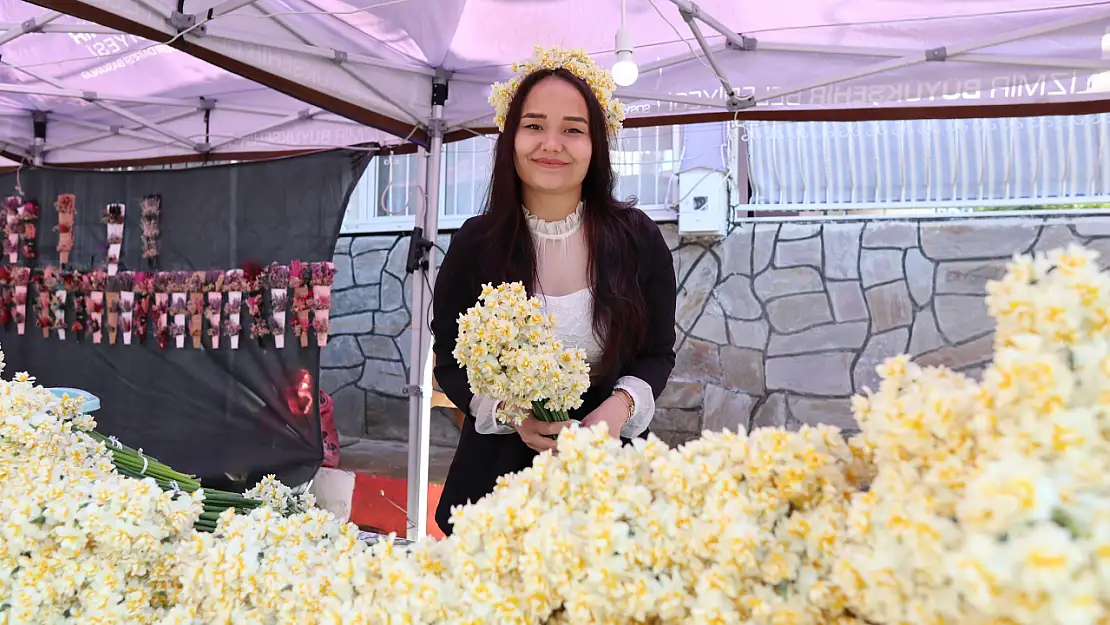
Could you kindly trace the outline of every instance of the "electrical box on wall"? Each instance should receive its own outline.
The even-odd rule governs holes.
[[[727,172],[703,167],[695,167],[678,174],[678,230],[680,235],[695,236],[724,237],[727,233],[729,221],[729,193],[727,181]]]

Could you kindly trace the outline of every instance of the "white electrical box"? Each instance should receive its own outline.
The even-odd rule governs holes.
[[[680,235],[712,237],[724,237],[727,233],[729,221],[729,203],[727,177],[727,172],[703,167],[695,167],[678,173],[678,197],[680,198],[678,208],[678,230]]]

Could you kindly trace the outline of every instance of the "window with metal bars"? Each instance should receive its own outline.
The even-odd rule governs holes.
[[[1110,202],[1110,117],[1107,113],[1094,115],[975,119],[930,119],[848,122],[801,122],[747,121],[740,130],[747,149],[753,198],[744,209],[758,213],[767,210],[828,211],[854,211],[858,214],[915,211],[933,212],[964,211],[984,208],[1068,205]]]
[[[371,164],[351,195],[343,225],[343,234],[398,231],[410,229],[423,192],[423,169],[420,165],[421,154],[380,156]],[[618,177],[617,196],[623,198],[635,196],[641,209],[655,215],[654,209],[666,209],[676,198],[675,176],[681,161],[681,126],[667,126],[654,128],[631,128],[623,130],[610,156]],[[440,229],[457,228],[467,218],[480,212],[485,203],[493,156],[494,137],[481,136],[445,145],[442,165],[443,179],[440,188]]]

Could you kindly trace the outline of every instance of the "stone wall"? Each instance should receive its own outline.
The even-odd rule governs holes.
[[[991,325],[983,300],[986,282],[999,276],[1012,253],[1051,249],[1073,242],[1085,243],[1110,257],[1110,216],[1097,216],[997,217],[738,224],[728,237],[714,243],[679,239],[674,223],[661,226],[670,245],[679,282],[677,363],[651,429],[673,444],[693,437],[703,429],[772,426],[798,427],[802,423],[828,422],[846,428],[855,427],[848,407],[852,393],[877,384],[875,367],[891,354],[908,353],[924,364],[943,364],[975,376],[991,354]],[[407,438],[407,402],[400,393],[409,372],[408,285],[403,269],[408,239],[390,235],[340,239],[336,249],[337,276],[332,314],[334,338],[322,357],[321,386],[334,395],[339,430],[347,435],[400,440]],[[449,415],[439,410],[433,419],[433,443],[451,445],[458,437]]]
[[[404,270],[408,249],[408,236],[392,234],[362,237],[340,237],[334,255],[337,272],[333,287],[329,344],[321,352],[320,387],[333,396],[336,425],[340,434],[384,440],[408,440],[408,401],[402,390],[408,383],[411,342],[411,277]],[[437,408],[433,411],[431,435],[433,445],[454,445],[458,437],[457,429],[447,411]],[[437,247],[437,264],[450,239],[449,235],[440,235]]]

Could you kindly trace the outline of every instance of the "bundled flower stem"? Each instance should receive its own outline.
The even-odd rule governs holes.
[[[241,336],[242,328],[238,319],[232,319],[230,317],[224,321],[223,328],[224,334],[230,337],[231,343],[231,349],[238,349],[240,334]]]
[[[67,291],[59,288],[51,298],[50,305],[53,317],[53,329],[57,331],[58,338],[65,341],[66,335],[66,329],[65,308],[67,296]]]
[[[223,302],[224,278],[224,272],[217,270],[206,271],[207,305],[205,311],[208,322],[207,334],[210,338],[210,344],[213,349],[218,349],[221,330],[221,315]]]
[[[51,298],[54,288],[61,282],[53,272],[49,275],[43,274],[35,277],[37,293],[35,308],[37,323],[43,334],[43,338],[48,338],[53,325],[51,310]]]
[[[189,292],[188,311],[190,322],[188,333],[191,338],[194,349],[201,349],[202,343],[205,291],[205,272],[192,272],[187,279],[187,291]]]
[[[49,305],[52,316],[51,328],[56,330],[60,340],[64,340],[66,336],[65,306],[67,298],[66,282],[69,277],[63,275],[53,267],[47,267],[43,275],[43,284],[46,290],[51,293]]]
[[[20,215],[20,209],[24,199],[20,196],[6,196],[3,202],[3,214],[6,236],[4,242],[4,249],[12,265],[16,264],[18,259],[22,229]]]
[[[175,339],[175,343],[178,348],[183,348],[186,331],[186,328],[184,322],[180,323],[175,322],[171,323],[168,329],[169,335]],[[184,319],[184,315],[175,315],[175,319],[179,316]]]
[[[295,289],[305,286],[309,281],[309,265],[299,260],[292,260],[287,269],[287,287]]]
[[[95,269],[86,275],[88,283],[87,288],[90,317],[89,329],[93,336],[93,344],[100,344],[102,340],[102,331],[103,315],[105,308],[105,295],[103,291],[107,277],[101,269]]]
[[[160,220],[160,215],[162,199],[159,194],[145,196],[141,201],[141,222],[143,257],[147,262],[149,268],[156,269],[159,252]]]
[[[88,326],[88,316],[86,304],[86,297],[84,293],[74,293],[74,320],[71,328],[77,340],[80,342]]]
[[[187,298],[187,283],[190,273],[182,271],[175,271],[170,273],[168,287],[170,291],[169,313],[173,320],[169,327],[169,335],[175,339],[176,348],[184,348],[186,315],[188,311]]]
[[[250,337],[255,339],[260,347],[264,347],[264,339],[269,333],[269,325],[264,316],[263,306],[264,302],[264,292],[266,281],[266,276],[264,268],[254,262],[244,263],[244,275],[248,286],[246,304],[251,317]]]
[[[313,324],[317,337],[318,346],[322,347],[326,345],[328,340],[328,320],[330,312],[330,296],[336,270],[334,264],[329,261],[312,263],[311,268],[311,280],[313,291]]]
[[[171,281],[172,273],[157,273],[153,278],[154,303],[151,309],[151,315],[154,321],[156,339],[160,349],[167,349],[169,334],[169,325],[168,321]]]
[[[70,327],[76,340],[81,341],[88,326],[88,316],[87,312],[84,274],[75,271],[65,275],[64,282],[65,288],[71,295],[74,311],[74,319]]]
[[[142,449],[135,450],[123,444],[114,437],[103,435],[93,430],[84,432],[93,440],[104,444],[106,449],[111,453],[115,470],[122,475],[134,479],[153,479],[162,491],[190,493],[203,490],[203,512],[194,525],[197,531],[212,532],[216,530],[216,521],[225,510],[231,509],[237,513],[248,512],[261,506],[263,501],[228,492],[205,488],[195,476],[181,473],[160,462],[154,457],[144,454]]]
[[[19,209],[19,213],[22,227],[22,236],[23,244],[21,250],[28,266],[33,266],[34,262],[37,257],[37,223],[40,216],[40,208],[37,203],[30,201],[25,201]]]
[[[302,347],[307,347],[308,339],[309,322],[307,318],[308,309],[304,309],[304,315],[302,320],[301,309],[301,300],[295,294],[293,302],[293,309],[295,313],[290,322],[290,327],[298,338]]]
[[[582,349],[564,349],[554,335],[554,318],[544,314],[541,301],[535,297],[529,298],[522,283],[517,282],[498,286],[484,285],[477,305],[459,317],[459,334],[453,355],[458,363],[465,368],[473,393],[505,402],[497,417],[507,424],[519,424],[531,411],[537,419],[550,422],[567,421],[570,411],[580,406],[589,384],[589,367]]]
[[[145,343],[147,336],[149,319],[151,314],[154,294],[154,276],[146,272],[136,272],[134,280],[135,302],[133,328],[138,337],[140,344]]]
[[[133,272],[122,272],[117,275],[120,292],[119,308],[121,317],[120,322],[120,326],[123,337],[123,341],[125,345],[130,345],[132,337],[134,308],[135,308],[135,293],[134,291],[136,276]]]
[[[249,296],[246,303],[252,318],[251,331],[251,337],[257,340],[260,346],[264,345],[263,341],[264,337],[268,335],[270,331],[269,325],[264,316],[263,309],[263,295],[260,293]]]
[[[293,301],[292,306],[294,314],[291,324],[295,335],[300,341],[301,347],[307,347],[308,342],[309,318],[312,296],[308,284],[310,277],[309,266],[298,260],[293,260],[289,266],[289,285],[293,290]]]
[[[17,333],[21,335],[25,333],[26,313],[26,309],[28,294],[28,288],[31,278],[31,272],[30,268],[24,267],[16,267],[12,269],[12,278],[15,286],[13,319],[17,325]]]
[[[54,204],[58,215],[58,225],[56,229],[58,233],[58,239],[57,248],[60,264],[65,265],[69,264],[69,258],[74,242],[73,233],[76,211],[76,196],[72,194],[60,194]]]
[[[329,319],[327,315],[314,314],[312,322],[317,338],[318,346],[322,347],[326,345],[327,343],[329,332]]]
[[[119,316],[120,286],[119,275],[112,275],[107,277],[105,284],[105,303],[108,315],[108,339],[110,345],[115,345],[117,336]]]
[[[225,278],[224,286],[228,294],[228,298],[225,310],[227,318],[224,324],[224,333],[229,337],[232,349],[238,349],[240,335],[242,330],[240,320],[243,293],[247,290],[248,286],[243,270],[236,269],[227,271]]]
[[[0,267],[0,327],[7,330],[12,320],[14,301],[11,270],[9,267]]]
[[[114,276],[118,269],[125,220],[126,208],[123,203],[111,203],[106,206],[102,213],[102,221],[106,224],[108,241],[107,268],[109,276]]]
[[[273,335],[276,348],[284,348],[286,313],[288,305],[289,267],[272,262],[267,272],[270,294],[271,316],[269,324],[269,333]]]

